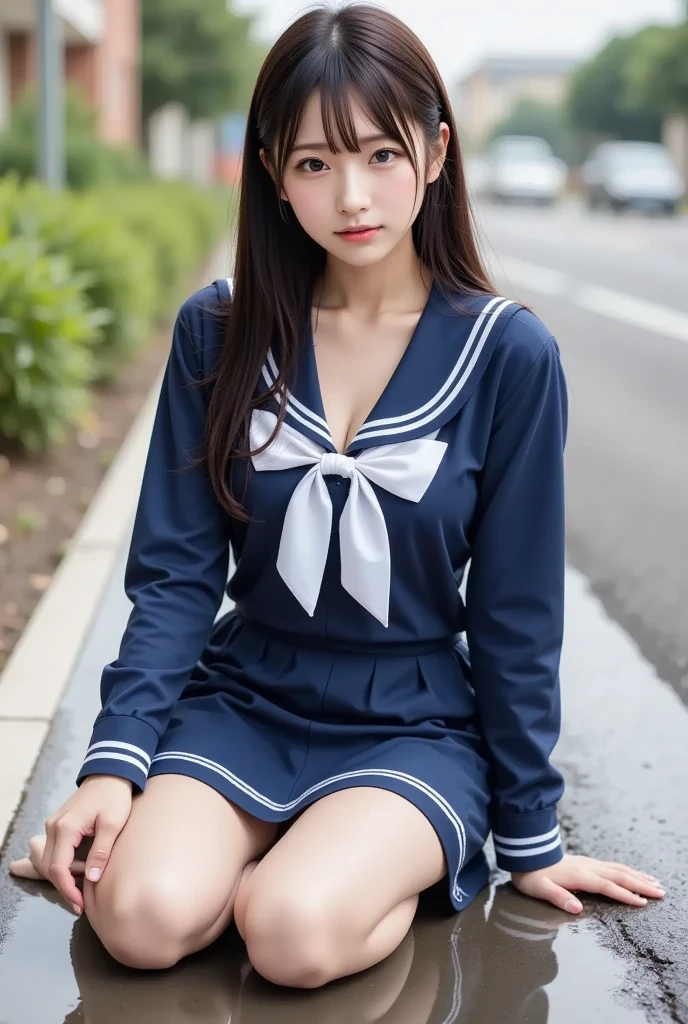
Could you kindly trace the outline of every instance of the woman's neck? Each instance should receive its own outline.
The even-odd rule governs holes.
[[[323,274],[314,287],[313,302],[318,308],[347,310],[363,320],[373,320],[388,312],[399,312],[421,308],[426,302],[432,283],[432,276],[416,254],[410,232],[404,241],[384,259],[373,265],[356,267],[329,255]]]

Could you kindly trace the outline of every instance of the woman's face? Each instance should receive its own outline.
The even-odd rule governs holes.
[[[426,184],[436,179],[440,173],[449,136],[448,126],[443,123],[431,165],[424,176],[426,143],[418,126],[413,126],[415,147],[421,178],[417,184],[412,163],[396,140],[381,135],[362,105],[354,101],[351,109],[361,152],[349,153],[338,139],[340,153],[333,154],[328,148],[322,120],[319,93],[314,92],[307,103],[295,143],[286,165],[282,195],[307,234],[333,256],[352,266],[367,266],[378,262],[394,250],[410,229],[421,207]],[[345,230],[354,227],[374,229],[366,235],[345,235]]]

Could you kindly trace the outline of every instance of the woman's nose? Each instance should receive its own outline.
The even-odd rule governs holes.
[[[370,207],[370,197],[365,175],[358,168],[351,168],[342,172],[339,182],[339,194],[337,198],[339,212],[346,214],[355,214]]]

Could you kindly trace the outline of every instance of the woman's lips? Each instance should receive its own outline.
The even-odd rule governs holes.
[[[375,237],[379,231],[381,227],[375,227],[373,228],[368,228],[342,231],[337,233],[339,237],[349,242],[362,242],[367,241]]]

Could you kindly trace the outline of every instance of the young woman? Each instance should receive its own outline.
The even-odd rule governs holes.
[[[166,967],[212,942],[234,918],[256,971],[278,984],[311,988],[378,963],[399,945],[412,923],[420,892],[444,879],[451,909],[463,910],[489,880],[483,847],[491,830],[498,861],[521,891],[578,914],[577,889],[640,905],[662,894],[653,878],[627,866],[563,854],[556,820],[563,779],[548,761],[559,732],[559,663],[563,623],[565,386],[556,341],[532,311],[495,294],[477,252],[451,106],[435,65],[417,38],[389,12],[363,4],[311,10],[288,28],[269,53],[256,84],[246,132],[234,282],[217,281],[188,300],[178,316],[148,456],[126,573],[126,590],[134,605],[117,659],[102,673],[102,705],[74,795],[47,821],[47,841],[33,861],[90,922],[113,957],[136,968]],[[70,869],[77,845],[93,835],[82,896]],[[226,587],[235,607],[215,621]],[[470,559],[465,603],[459,590]],[[237,566],[227,585],[230,549]]]

